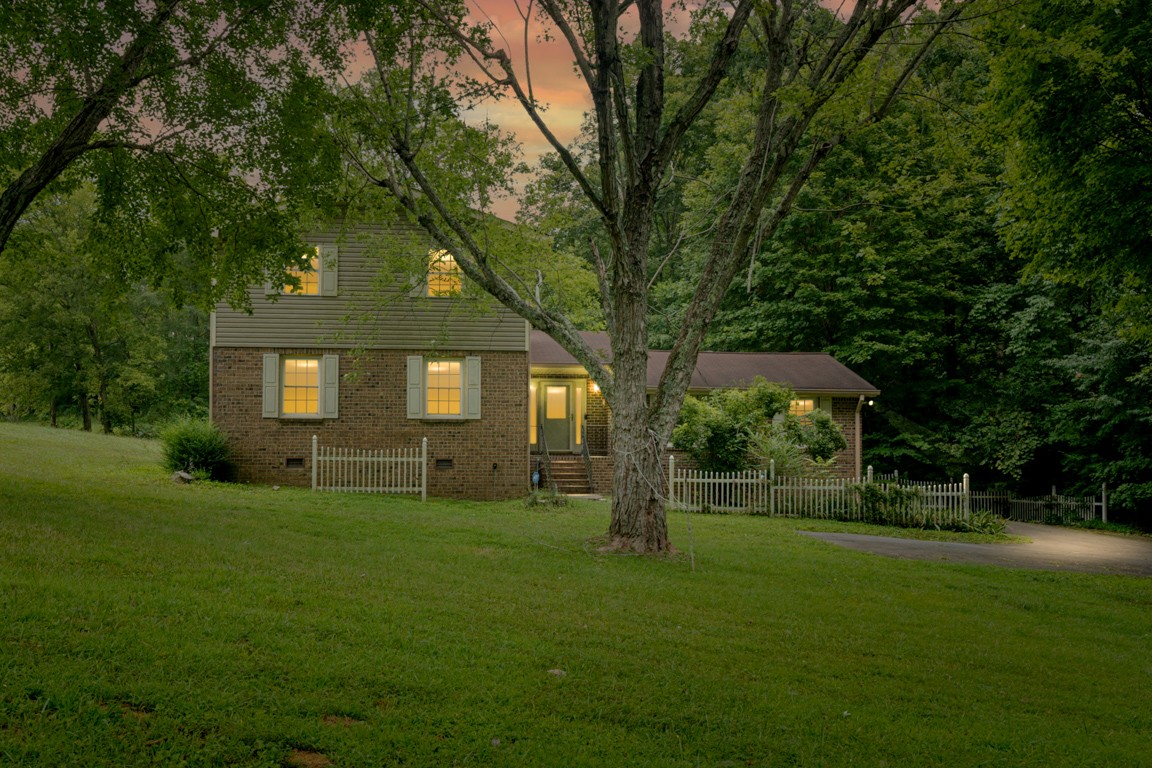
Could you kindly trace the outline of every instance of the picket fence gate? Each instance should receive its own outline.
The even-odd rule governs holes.
[[[423,502],[427,496],[427,438],[423,438],[419,449],[413,448],[388,450],[382,449],[352,449],[318,445],[318,437],[314,435],[312,439],[312,489],[343,492],[419,494]]]

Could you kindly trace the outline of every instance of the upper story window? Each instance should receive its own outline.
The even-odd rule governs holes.
[[[789,408],[789,414],[795,416],[803,416],[815,411],[815,403],[814,399],[809,398],[807,399],[797,399],[791,400]]]
[[[445,297],[459,295],[462,284],[462,273],[453,255],[445,250],[434,250],[429,253],[429,260],[427,284],[427,297]]]
[[[288,270],[288,276],[296,280],[299,285],[286,284],[285,291],[292,294],[301,295],[320,295],[321,287],[320,272],[321,268],[319,252],[319,248],[315,248],[306,265],[302,267],[293,267]]]
[[[322,244],[313,246],[302,254],[298,262],[284,273],[285,280],[269,279],[264,286],[265,295],[272,298],[279,295],[302,296],[322,296],[329,297],[338,295],[338,246],[334,244]]]

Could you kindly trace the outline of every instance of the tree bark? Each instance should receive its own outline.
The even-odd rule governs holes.
[[[82,414],[82,425],[83,431],[92,432],[92,416],[89,396],[87,391],[82,391],[79,396],[79,400]]]
[[[665,512],[666,478],[663,472],[664,443],[649,431],[646,418],[635,419],[635,411],[623,410],[621,419],[613,419],[613,452],[614,463],[613,480],[613,507],[609,530],[609,548],[615,551],[646,553],[666,553],[671,551]]]

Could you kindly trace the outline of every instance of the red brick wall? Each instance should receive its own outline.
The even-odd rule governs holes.
[[[304,349],[214,348],[212,352],[212,419],[229,436],[240,481],[285,485],[309,486],[311,482],[311,438],[317,434],[321,445],[367,449],[418,448],[423,437],[428,437],[429,464],[428,493],[433,496],[486,500],[518,497],[528,494],[530,480],[527,439],[528,427],[528,360],[524,352],[481,352],[481,419],[456,421],[416,420],[406,418],[406,357],[421,351],[375,350],[356,355],[340,351],[339,419],[262,419],[262,374],[264,353],[307,355],[332,354],[334,350],[308,348]],[[437,356],[462,357],[472,353],[437,350]],[[288,458],[303,459],[303,468],[287,468]],[[453,461],[450,469],[436,469],[437,459]]]
[[[589,379],[587,384],[586,421],[588,441],[588,447],[591,454],[598,456],[608,456],[611,452],[611,415],[602,392],[592,390],[593,381]]]
[[[847,448],[837,453],[833,467],[833,474],[838,477],[851,478],[855,477],[856,436],[855,415],[858,402],[858,397],[832,397],[832,418],[839,428],[847,444]]]

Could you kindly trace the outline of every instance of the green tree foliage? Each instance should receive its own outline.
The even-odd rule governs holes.
[[[1032,0],[1023,0],[988,18],[987,34],[999,53],[993,59],[994,81],[987,109],[997,131],[1004,136],[1006,186],[999,205],[1007,247],[1045,273],[1082,286],[1102,281],[1117,287],[1113,297],[1147,333],[1152,328],[1147,297],[1152,283],[1152,216],[1152,54],[1152,16],[1143,0],[1081,0],[1056,4]]]
[[[316,69],[338,69],[337,43],[342,26],[340,9],[294,0],[167,0],[143,4],[130,0],[21,0],[0,4],[0,47],[6,62],[0,77],[0,252],[10,261],[14,229],[38,197],[47,192],[64,193],[86,179],[96,182],[97,225],[92,232],[111,244],[101,269],[137,278],[146,277],[179,297],[200,299],[207,304],[220,293],[242,302],[242,288],[298,257],[297,221],[314,209],[335,177],[336,151],[318,128],[327,91]]]
[[[888,119],[856,133],[833,151],[799,194],[791,214],[772,235],[757,241],[742,274],[731,287],[709,335],[712,349],[830,352],[885,391],[875,409],[866,409],[869,460],[918,474],[968,472],[956,429],[966,416],[965,404],[984,399],[983,385],[968,362],[989,346],[989,331],[973,320],[970,310],[988,287],[1016,283],[1019,274],[998,243],[993,215],[985,209],[996,191],[997,155],[977,141],[979,108],[988,76],[982,49],[963,35],[941,40],[927,56]],[[730,185],[730,161],[749,140],[738,119],[718,112],[695,164],[683,167],[680,258],[670,259],[653,292],[664,312],[652,323],[652,340],[657,346],[670,345],[679,313],[694,287],[714,205],[706,191]]]
[[[66,197],[49,197],[31,211],[12,237],[7,267],[0,275],[0,323],[7,331],[0,339],[0,372],[17,386],[4,392],[12,415],[47,414],[54,423],[59,412],[77,408],[84,429],[91,429],[95,416],[106,433],[119,426],[136,433],[140,417],[204,409],[207,391],[207,322],[203,312],[189,308],[178,312],[146,287],[103,269],[99,243],[90,237],[95,192],[85,185]]]
[[[1112,492],[1112,502],[1130,514],[1132,521],[1152,528],[1152,396],[1152,352],[1147,344],[1124,333],[1117,326],[1124,322],[1113,315],[1091,317],[1075,338],[1072,352],[1055,362],[1072,386],[1072,394],[1053,406],[1054,425],[1053,434],[1062,447],[1061,457],[1064,474],[1084,493],[1094,493],[1097,483],[1107,483]]]

